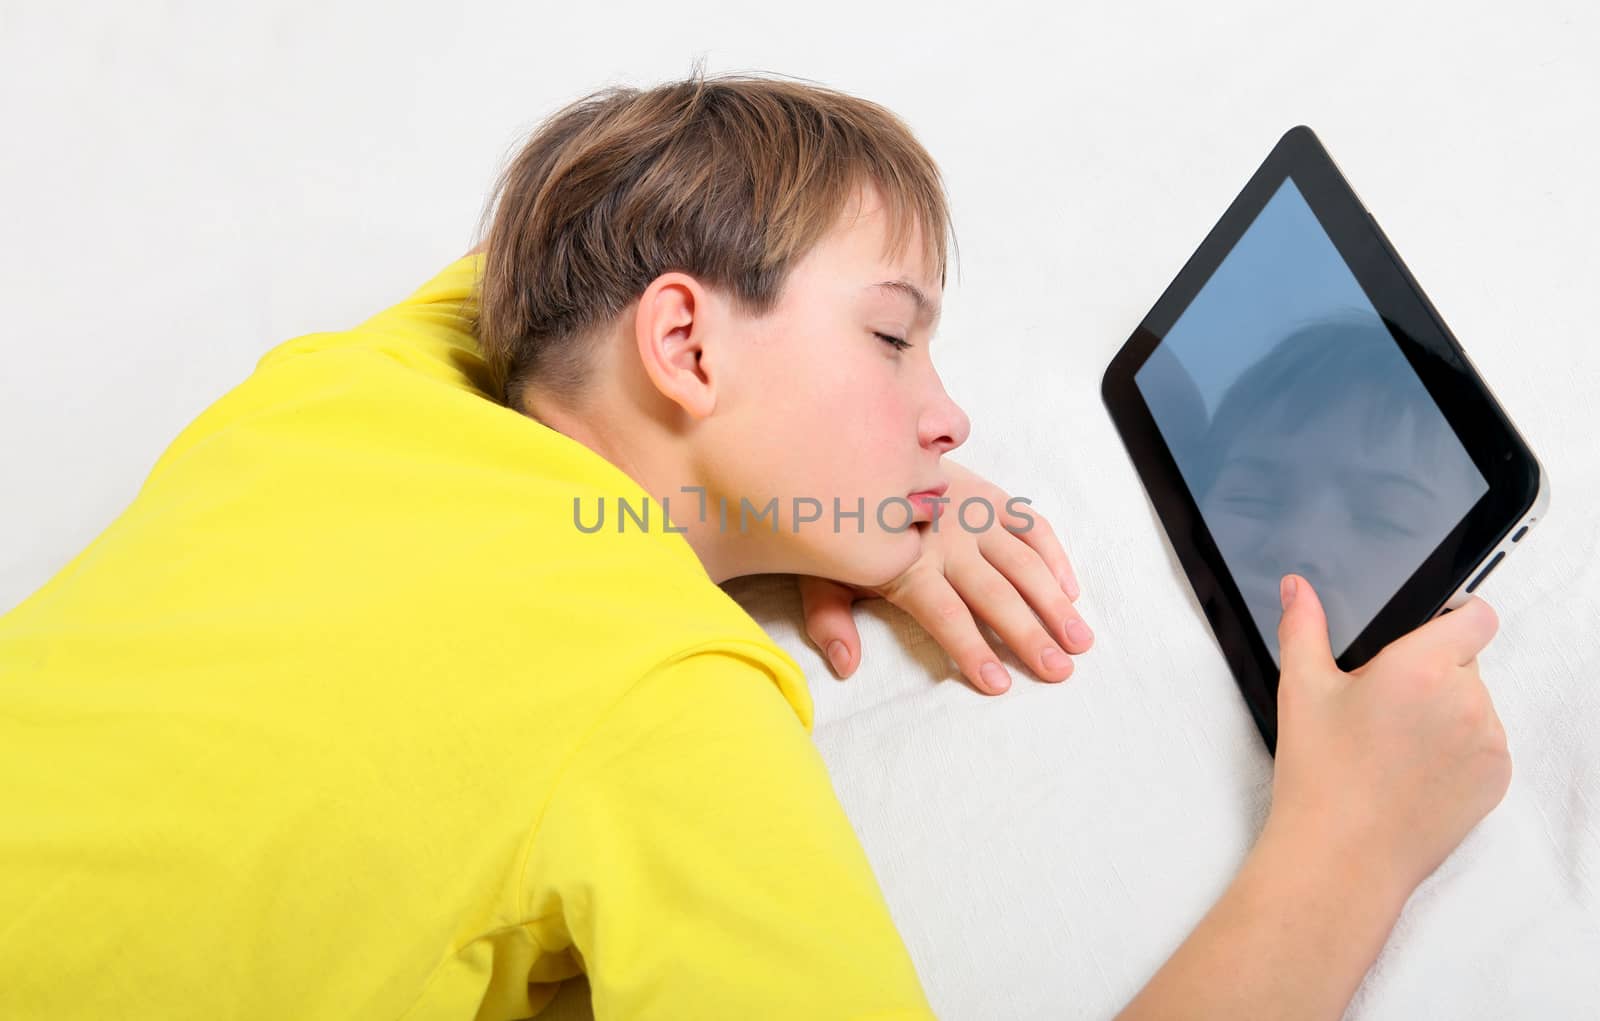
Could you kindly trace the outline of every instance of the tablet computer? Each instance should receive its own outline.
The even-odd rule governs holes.
[[[1108,366],[1101,395],[1269,750],[1275,752],[1280,577],[1295,572],[1311,580],[1327,611],[1331,647],[1340,668],[1353,671],[1393,640],[1466,601],[1544,513],[1550,496],[1547,475],[1443,321],[1311,129],[1298,125],[1283,136]]]

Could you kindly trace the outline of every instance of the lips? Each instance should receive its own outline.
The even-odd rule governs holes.
[[[948,483],[940,483],[933,487],[909,493],[906,498],[915,510],[913,521],[933,521],[943,512],[945,504],[933,501],[944,495],[948,488]]]

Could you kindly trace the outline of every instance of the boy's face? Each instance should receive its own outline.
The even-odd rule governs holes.
[[[917,558],[921,545],[918,529],[903,525],[931,520],[933,508],[905,497],[943,484],[940,457],[966,441],[969,419],[946,393],[928,352],[942,295],[936,268],[922,265],[920,228],[898,256],[884,257],[888,220],[878,192],[868,187],[846,209],[837,227],[794,265],[775,310],[761,318],[737,316],[732,324],[737,341],[726,349],[715,462],[708,474],[729,502],[729,530],[737,528],[735,512],[742,495],[759,513],[773,497],[778,501],[778,534],[772,535],[770,521],[750,521],[750,539],[774,545],[771,559],[793,570],[857,584],[880,584],[894,578]],[[797,524],[796,499],[804,516],[822,512],[817,520]],[[902,350],[879,334],[903,340],[911,346]],[[940,527],[955,527],[953,514],[940,521]],[[896,280],[910,287],[879,286]]]
[[[1283,573],[1300,573],[1312,583],[1325,606],[1335,655],[1350,642],[1466,512],[1483,488],[1482,480],[1463,451],[1457,456],[1443,443],[1448,426],[1419,429],[1418,408],[1408,409],[1388,433],[1369,443],[1371,402],[1357,398],[1341,401],[1304,422],[1296,434],[1282,435],[1264,430],[1245,430],[1228,452],[1216,480],[1200,501],[1202,513],[1232,571],[1273,655],[1277,656],[1276,628],[1281,611],[1277,587]]]

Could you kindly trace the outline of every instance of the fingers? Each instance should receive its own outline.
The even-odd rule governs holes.
[[[1052,569],[1036,548],[1004,530],[996,530],[981,536],[979,548],[984,557],[1012,586],[1068,653],[1078,654],[1088,651],[1093,641],[1093,633],[1062,589]]]
[[[943,575],[931,572],[923,578],[888,591],[885,596],[893,603],[912,615],[951,656],[962,673],[977,690],[986,694],[1000,694],[1009,689],[1011,681],[1009,673],[982,636],[966,602]]]
[[[1481,597],[1474,595],[1466,603],[1454,610],[1431,620],[1392,643],[1391,647],[1404,651],[1409,655],[1440,655],[1452,665],[1465,666],[1475,659],[1498,632],[1498,616]]]
[[[999,519],[1004,532],[1030,547],[1043,562],[1053,580],[1070,601],[1076,601],[1081,592],[1075,572],[1059,538],[1047,520],[1041,515],[1029,511],[1014,513],[1009,504],[1000,510]]]
[[[1309,582],[1301,575],[1291,574],[1280,577],[1280,597],[1284,605],[1278,628],[1280,675],[1295,670],[1315,670],[1320,673],[1337,668],[1332,653],[1325,611],[1320,599]]]
[[[860,640],[851,608],[858,595],[853,589],[831,580],[813,576],[799,576],[798,582],[807,636],[825,655],[837,676],[842,679],[851,676],[857,664]]]
[[[1075,670],[1072,660],[1042,625],[1019,593],[1018,587],[983,557],[975,556],[947,564],[946,574],[957,593],[1041,679],[1054,682],[1066,679]]]

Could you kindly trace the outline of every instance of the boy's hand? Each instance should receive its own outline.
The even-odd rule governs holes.
[[[857,599],[882,596],[912,615],[951,654],[961,671],[980,692],[998,695],[1010,686],[1009,674],[980,633],[975,617],[986,622],[1041,679],[1058,683],[1074,671],[1069,653],[1080,654],[1092,645],[1093,636],[1072,603],[1080,595],[1074,571],[1054,531],[1040,515],[1023,505],[1024,516],[1007,511],[1008,494],[973,473],[946,460],[950,483],[937,532],[932,524],[917,524],[923,536],[923,554],[901,576],[878,588],[856,587],[813,576],[798,576],[808,637],[823,651],[841,679],[853,674],[861,646],[851,607]],[[984,532],[971,532],[961,524],[959,510],[962,502],[977,496],[994,508],[994,523]],[[972,513],[974,524],[989,515]]]

